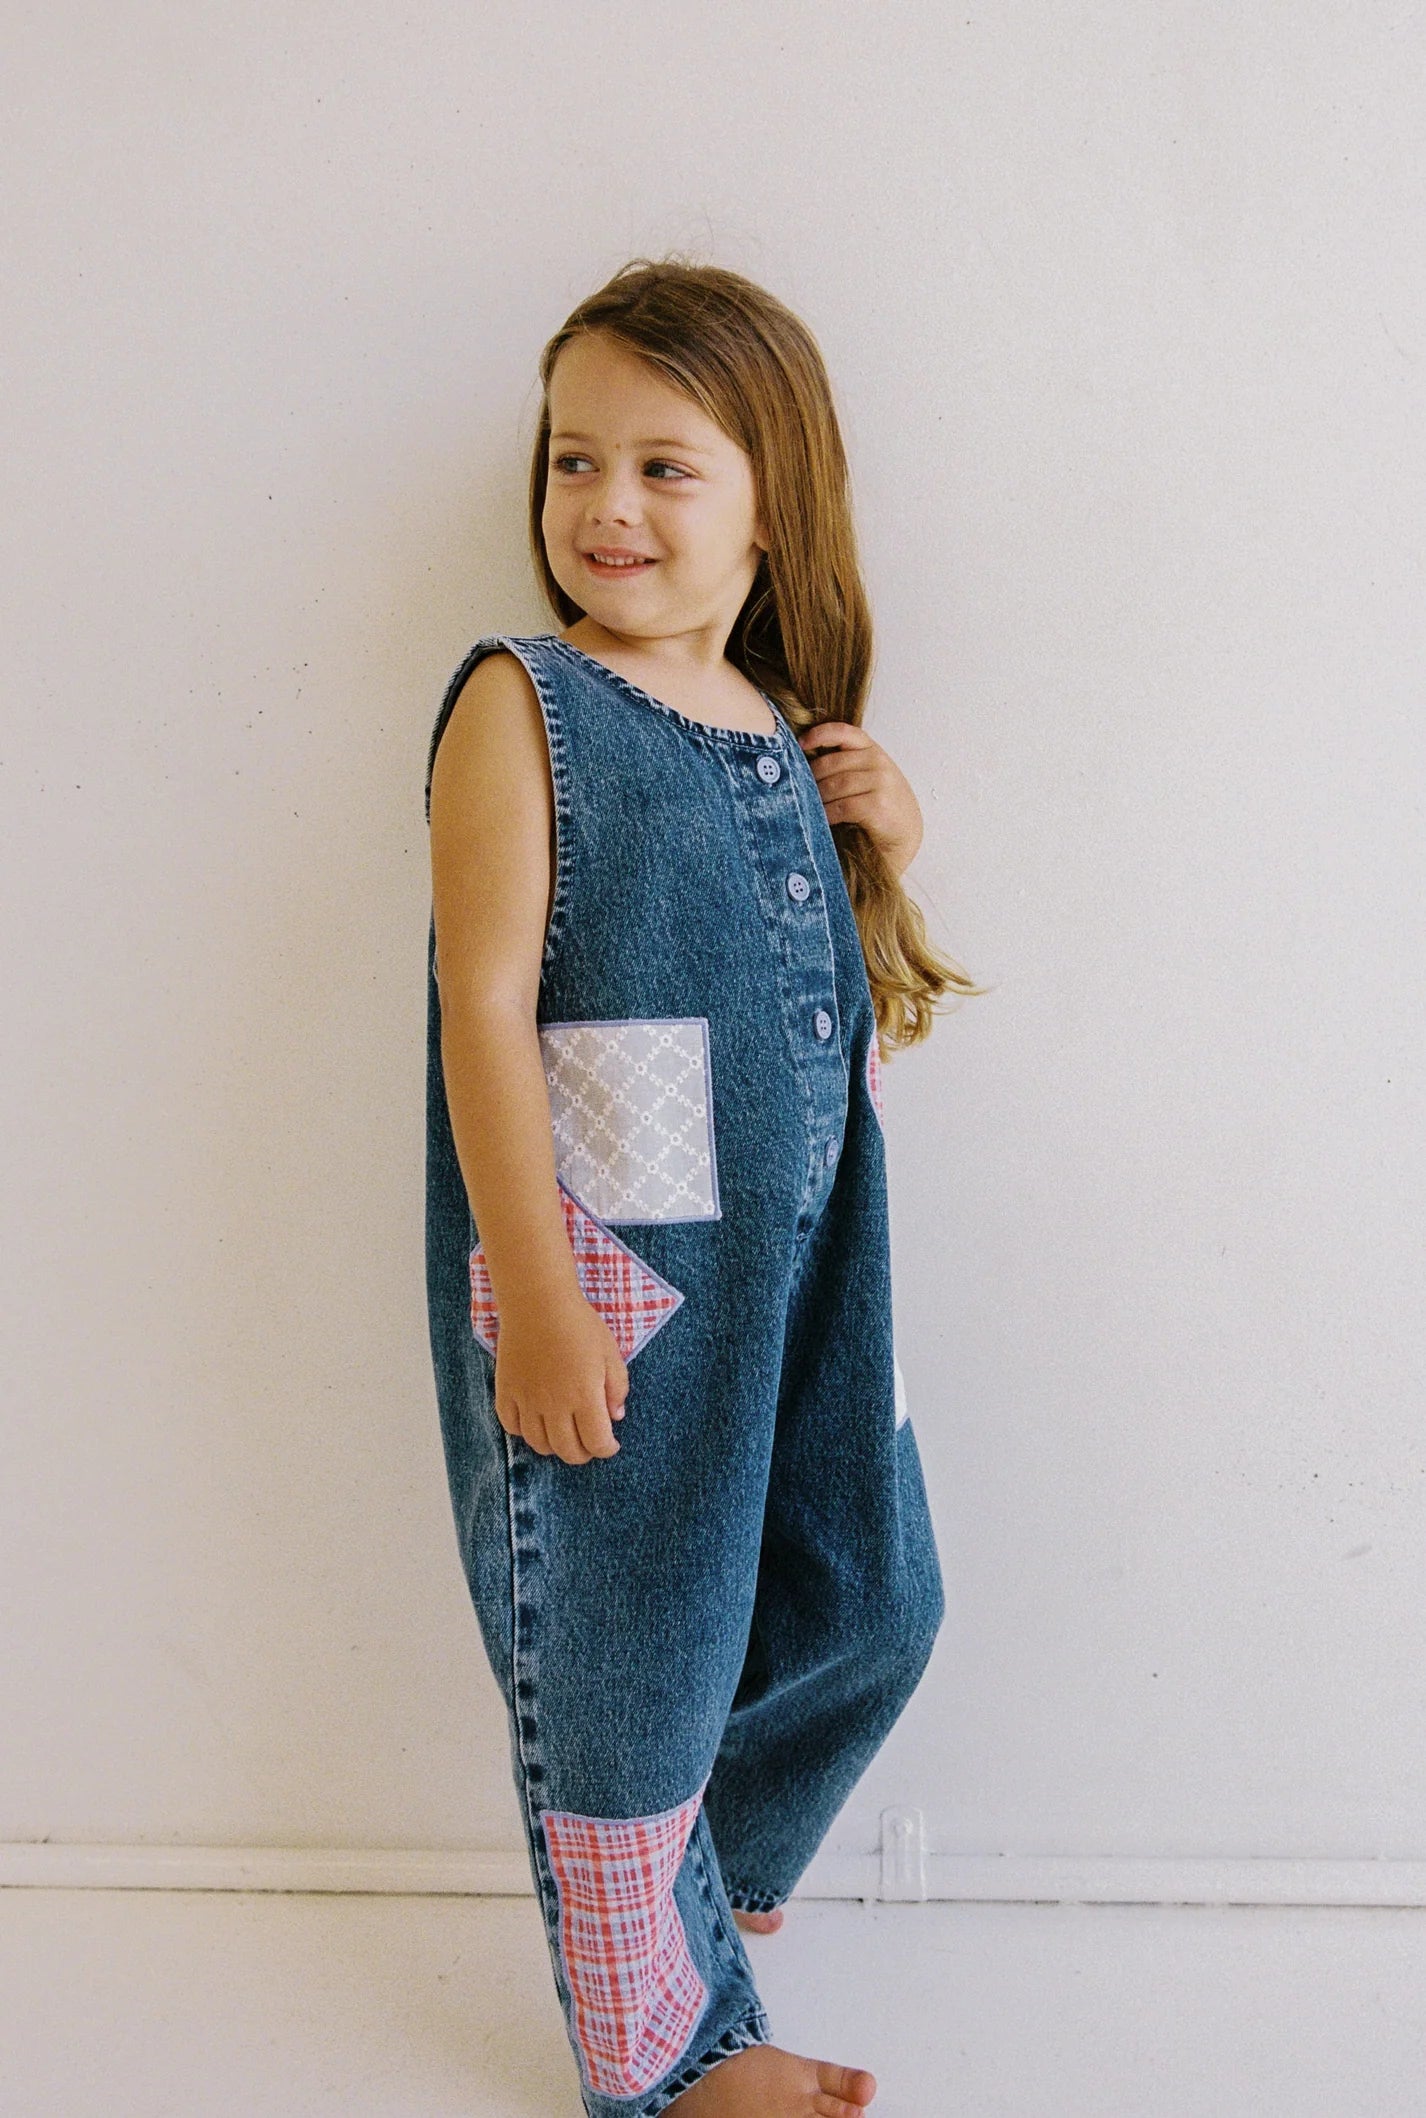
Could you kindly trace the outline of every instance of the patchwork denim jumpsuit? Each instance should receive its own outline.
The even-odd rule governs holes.
[[[427,1266],[431,1347],[457,1539],[485,1648],[508,1707],[511,1758],[558,1990],[591,2118],[651,2118],[727,2055],[772,2036],[730,1908],[770,1909],[786,1899],[920,1678],[944,1613],[941,1573],[894,1341],[878,1047],[860,940],[813,771],[780,709],[773,735],[709,726],[673,709],[555,634],[479,639],[452,677],[431,741],[425,797],[441,734],[467,674],[486,653],[512,651],[534,681],[547,737],[556,805],[557,869],[536,1008],[563,1209],[582,1287],[620,1343],[630,1378],[617,1455],[574,1466],[504,1433],[492,1404],[497,1315],[453,1141],[442,1073],[434,920],[428,944]]]

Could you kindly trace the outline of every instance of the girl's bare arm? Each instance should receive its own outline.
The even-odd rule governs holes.
[[[503,1426],[539,1450],[578,1464],[617,1452],[611,1417],[627,1395],[627,1370],[610,1330],[581,1293],[559,1203],[549,1102],[537,1031],[539,976],[552,891],[554,807],[547,746],[539,704],[529,677],[515,655],[499,651],[482,659],[467,678],[442,734],[432,775],[430,816],[433,907],[442,1025],[442,1064],[457,1155],[484,1250],[499,1317],[494,1403]]]

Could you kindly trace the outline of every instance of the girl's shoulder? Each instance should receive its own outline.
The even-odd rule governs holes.
[[[437,751],[451,716],[473,671],[491,655],[505,650],[521,663],[532,680],[548,671],[548,647],[560,637],[556,634],[524,635],[492,633],[481,636],[465,653],[446,686],[428,745],[425,779],[425,811],[428,824],[430,819],[431,788]]]
[[[503,648],[525,663],[549,662],[549,649],[559,643],[559,633],[482,633],[472,649],[467,647],[447,685],[441,707],[444,713],[460,695],[460,688],[478,663]]]

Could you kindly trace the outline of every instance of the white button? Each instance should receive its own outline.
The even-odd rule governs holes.
[[[789,894],[798,904],[805,901],[810,894],[810,884],[805,875],[795,871],[788,875],[786,886]]]
[[[814,1017],[814,1029],[818,1038],[824,1040],[830,1037],[833,1028],[832,1019],[825,1009],[818,1009]]]
[[[837,1141],[828,1141],[825,1153],[825,1164],[830,1167],[836,1159],[838,1151]]]
[[[764,783],[770,786],[780,778],[781,766],[775,758],[766,754],[759,757],[756,766],[757,773]]]

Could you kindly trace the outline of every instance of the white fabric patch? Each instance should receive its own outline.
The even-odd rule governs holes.
[[[557,1172],[561,1183],[593,1214],[606,1221],[680,1221],[719,1217],[707,1018],[548,1023],[539,1032],[550,1099]]]
[[[895,1424],[898,1427],[908,1419],[909,1413],[904,1378],[895,1354],[893,1352]]]

